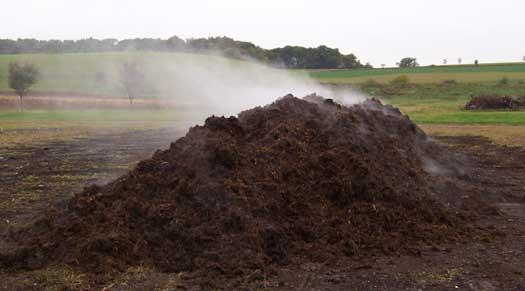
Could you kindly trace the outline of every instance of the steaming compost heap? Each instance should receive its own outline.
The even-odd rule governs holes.
[[[0,257],[2,265],[10,267],[37,268],[50,263],[66,263],[94,273],[121,270],[134,265],[149,265],[163,271],[176,272],[185,271],[206,274],[221,274],[234,277],[249,270],[300,261],[325,261],[329,257],[352,256],[368,256],[380,253],[417,252],[421,246],[455,239],[464,231],[462,220],[435,200],[432,180],[425,169],[423,160],[440,154],[436,146],[428,140],[422,131],[396,109],[373,100],[347,107],[314,95],[301,99],[288,95],[267,106],[244,111],[236,117],[209,117],[203,126],[195,126],[183,137],[172,143],[168,150],[157,151],[152,158],[141,162],[129,173],[105,186],[91,186],[31,227],[18,233],[21,242],[18,251]]]

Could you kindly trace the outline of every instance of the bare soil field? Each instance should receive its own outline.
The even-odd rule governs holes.
[[[50,204],[71,197],[72,194],[93,183],[105,183],[123,174],[133,165],[142,159],[149,157],[155,150],[167,147],[172,140],[181,134],[169,129],[153,131],[107,132],[97,135],[90,131],[90,138],[72,138],[67,141],[62,141],[5,147],[0,148],[0,194],[3,198],[0,205],[2,221],[0,225],[0,230],[27,223],[33,215],[43,211]]]
[[[234,282],[239,289],[317,290],[437,290],[449,289],[472,290],[525,290],[525,255],[523,247],[525,236],[525,212],[524,203],[525,149],[521,147],[510,147],[492,144],[485,138],[470,136],[440,136],[435,139],[450,151],[458,154],[467,166],[465,172],[455,178],[458,186],[445,188],[452,192],[471,188],[473,192],[449,193],[458,196],[476,196],[491,206],[477,215],[474,222],[486,233],[473,240],[461,240],[420,248],[415,253],[399,252],[374,253],[370,255],[329,257],[325,260],[313,260],[309,263],[299,260],[293,260],[272,270],[257,269]],[[182,133],[171,130],[151,130],[123,133],[110,133],[88,138],[0,149],[0,194],[3,199],[0,205],[0,231],[5,234],[33,223],[51,206],[69,198],[92,183],[103,184],[121,175],[140,160],[150,157],[156,149],[164,149]],[[66,289],[83,290],[99,289],[112,290],[153,290],[194,289],[202,279],[189,272],[163,272],[147,266],[133,266],[110,278],[99,275],[95,276],[65,265],[55,264],[39,270],[0,270],[1,290],[19,290]]]

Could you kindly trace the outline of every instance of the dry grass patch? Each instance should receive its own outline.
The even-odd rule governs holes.
[[[525,126],[497,125],[419,125],[427,134],[437,136],[481,136],[489,138],[493,142],[497,144],[511,146],[521,146],[525,147]]]
[[[463,271],[457,268],[449,269],[442,272],[424,272],[411,273],[407,276],[418,283],[418,284],[427,285],[450,282],[461,275]]]

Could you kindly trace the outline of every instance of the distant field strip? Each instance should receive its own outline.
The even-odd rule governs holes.
[[[409,77],[411,82],[418,83],[433,83],[453,79],[457,81],[468,82],[473,82],[494,81],[506,77],[510,79],[525,79],[525,63],[517,63],[513,64],[482,65],[478,66],[443,66],[427,67],[405,68],[368,69],[346,70],[313,70],[308,72],[310,76],[322,82],[339,83],[357,83],[365,81],[369,79],[373,79],[379,82],[387,82],[400,75],[405,75]]]
[[[166,88],[175,87],[167,80],[163,80],[168,76],[179,73],[180,64],[203,67],[207,70],[215,70],[218,64],[239,68],[246,69],[248,75],[256,73],[268,67],[255,63],[223,58],[216,56],[181,53],[137,52],[115,52],[111,53],[39,54],[0,55],[0,92],[12,92],[7,83],[7,70],[9,62],[35,63],[41,72],[41,78],[32,90],[43,92],[84,94],[88,95],[121,97],[125,95],[119,72],[122,63],[130,60],[144,65],[145,85],[141,97],[159,97]],[[506,77],[510,79],[525,80],[525,63],[510,63],[506,64],[483,64],[478,66],[464,65],[404,68],[366,69],[344,70],[292,70],[293,74],[307,74],[317,81],[331,83],[358,83],[371,79],[381,82],[387,82],[400,75],[407,75],[412,83],[435,83],[452,79],[462,82],[477,82],[494,81]]]
[[[437,113],[429,112],[415,112],[409,114],[413,121],[419,124],[477,124],[481,125],[486,124],[525,125],[525,112],[521,111],[513,112],[478,112],[458,111],[456,112],[435,112]]]
[[[511,80],[525,80],[525,73],[506,73],[500,72],[482,73],[474,72],[472,73],[418,73],[396,74],[361,77],[355,77],[337,78],[327,77],[317,78],[320,82],[327,83],[361,83],[371,79],[381,83],[387,83],[397,77],[404,75],[408,77],[411,83],[423,84],[426,83],[440,83],[446,80],[454,80],[460,82],[491,82],[500,80],[505,77]]]

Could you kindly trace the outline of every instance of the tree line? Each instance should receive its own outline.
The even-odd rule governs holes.
[[[248,58],[276,66],[298,69],[338,69],[371,68],[370,64],[362,64],[354,54],[343,55],[337,48],[330,48],[324,45],[314,48],[309,48],[298,46],[288,46],[272,49],[264,49],[250,42],[240,41],[227,37],[193,38],[184,40],[176,36],[167,39],[149,38],[126,39],[122,40],[112,39],[99,39],[91,38],[76,40],[51,40],[19,39],[15,40],[7,39],[0,39],[0,54],[45,53],[82,53],[105,52],[140,51],[171,52],[188,52],[208,54],[218,53],[227,57],[239,59]]]

